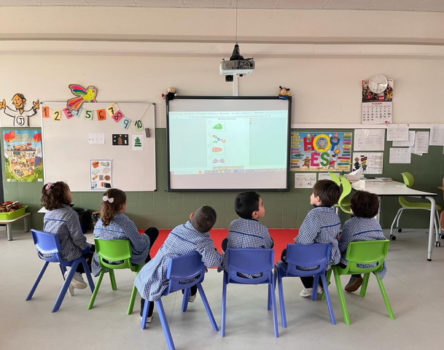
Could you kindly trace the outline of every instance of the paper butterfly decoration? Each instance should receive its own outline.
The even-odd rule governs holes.
[[[98,90],[95,86],[88,86],[86,89],[80,85],[76,84],[70,84],[69,87],[72,93],[75,97],[67,101],[67,109],[72,110],[78,111],[82,106],[84,102],[92,102],[97,103],[96,98]]]
[[[213,163],[225,163],[225,159],[223,158],[219,159],[213,159]]]

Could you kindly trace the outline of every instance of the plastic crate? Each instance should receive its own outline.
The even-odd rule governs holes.
[[[29,206],[24,206],[24,207],[15,211],[6,213],[0,213],[0,220],[12,220],[17,218],[25,214],[26,208]]]

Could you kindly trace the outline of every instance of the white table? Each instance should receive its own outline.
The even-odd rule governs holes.
[[[352,184],[352,187],[356,190],[363,190],[378,195],[380,198],[385,197],[394,197],[403,196],[410,197],[423,198],[429,200],[431,204],[430,216],[429,231],[428,251],[427,260],[431,261],[432,257],[432,253],[434,224],[434,217],[436,208],[436,204],[434,198],[438,194],[415,190],[408,187],[403,183],[395,181],[391,182],[371,181],[365,181],[365,189],[360,189],[358,182]],[[378,221],[379,219],[379,211],[378,213]]]
[[[24,219],[24,224],[25,232],[29,232],[29,221],[31,213],[25,213],[25,214],[21,216],[11,220],[0,220],[0,224],[6,224],[7,232],[7,237],[8,241],[12,241],[13,239],[13,235],[12,231],[11,224],[17,221]]]

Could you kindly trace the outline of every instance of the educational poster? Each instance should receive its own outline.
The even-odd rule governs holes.
[[[313,188],[316,182],[316,173],[299,173],[301,174],[296,173],[295,176],[295,188]]]
[[[409,148],[390,148],[390,152],[389,161],[390,164],[410,164],[411,162],[411,153]]]
[[[371,91],[369,87],[369,80],[362,80],[362,124],[387,124],[392,123],[392,116],[393,118],[392,109],[393,90],[394,80],[389,79],[387,88],[384,92],[380,94],[376,94]]]
[[[331,180],[331,178],[330,173],[318,173],[318,181],[321,180]],[[340,175],[340,173],[332,173],[339,177]]]
[[[112,160],[108,159],[94,159],[90,161],[90,178],[91,190],[100,190],[112,188],[113,175],[112,174]]]
[[[384,151],[385,143],[385,129],[355,129],[354,146],[353,151]]]
[[[43,182],[43,160],[41,138],[41,132],[37,130],[3,130],[5,166],[5,177],[7,182]]]
[[[311,131],[305,132],[291,132],[291,140],[290,169],[293,171],[334,171],[338,172],[345,171],[350,172],[352,144],[352,132],[315,132]]]
[[[353,152],[353,171],[361,169],[364,174],[383,174],[383,159],[384,153],[368,152]]]

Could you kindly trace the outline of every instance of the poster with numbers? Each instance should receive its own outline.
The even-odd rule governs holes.
[[[392,103],[393,95],[393,86],[394,82],[391,78],[388,82],[388,87],[383,93],[379,94],[374,93],[370,90],[369,85],[369,80],[362,80],[362,111],[361,109],[362,124],[387,124],[392,123],[393,117]]]

